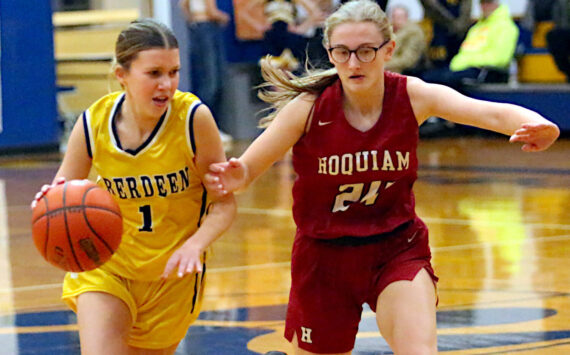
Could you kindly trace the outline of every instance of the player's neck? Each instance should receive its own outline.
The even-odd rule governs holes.
[[[119,117],[118,122],[121,122],[132,129],[135,129],[144,134],[144,133],[153,131],[160,118],[161,117],[157,117],[146,115],[139,109],[126,98],[123,104],[119,113]]]
[[[365,115],[374,114],[382,110],[384,94],[384,86],[381,85],[372,90],[344,91],[343,106],[344,110],[357,114],[367,116]]]

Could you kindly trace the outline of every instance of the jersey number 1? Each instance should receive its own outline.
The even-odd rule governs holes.
[[[152,225],[151,206],[149,205],[146,205],[139,207],[139,212],[142,213],[143,217],[143,223],[142,227],[139,228],[139,231],[144,232],[152,232]]]

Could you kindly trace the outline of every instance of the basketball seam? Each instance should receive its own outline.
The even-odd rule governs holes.
[[[49,217],[46,222],[46,229],[45,234],[46,236],[44,242],[44,250],[43,254],[44,258],[47,257],[47,248],[50,236],[49,229],[50,224]],[[45,200],[45,208],[47,212],[49,210],[48,201],[47,197],[44,196]],[[39,220],[39,217],[38,219],[35,220]],[[35,222],[36,221],[32,222],[35,223]]]
[[[115,211],[104,207],[87,205],[81,204],[83,205],[69,206],[64,206],[47,212],[33,220],[32,219],[32,224],[37,222],[39,220],[44,217],[53,215],[54,214],[67,211],[67,210],[80,208],[85,209],[95,209],[107,211],[117,216],[122,217],[121,213]]]
[[[111,254],[115,253],[114,252],[114,251],[108,244],[94,229],[90,223],[85,212],[86,211],[85,207],[82,212],[84,218],[87,225],[94,235],[96,237],[102,242]],[[82,204],[85,205],[86,200],[88,192],[93,189],[98,187],[97,185],[86,190],[84,194],[83,195]],[[110,210],[103,208],[98,208],[100,209],[110,211]]]
[[[84,271],[84,269],[80,263],[75,252],[75,249],[71,240],[68,224],[67,217],[67,210],[65,210],[63,215],[64,215],[65,226],[66,234],[71,251],[74,259],[77,265],[81,270],[82,271]],[[62,200],[62,205],[65,206],[66,198],[66,194],[68,183],[67,181],[64,185],[63,189]]]

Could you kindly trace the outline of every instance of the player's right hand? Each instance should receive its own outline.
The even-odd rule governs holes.
[[[524,124],[518,129],[514,133],[510,138],[510,143],[518,142],[523,143],[521,150],[528,152],[537,152],[545,150],[553,144],[560,135],[560,131],[557,125],[550,122],[546,123],[528,123]]]
[[[247,168],[238,158],[231,158],[228,162],[214,163],[209,166],[209,171],[205,176],[204,182],[206,189],[212,191],[216,194],[223,195],[239,190],[245,186],[247,179]]]
[[[52,184],[44,184],[41,188],[39,192],[35,195],[33,200],[30,205],[31,209],[34,209],[38,202],[42,197],[46,195],[49,190],[58,185],[65,183],[65,178],[63,177],[59,177],[52,182]]]

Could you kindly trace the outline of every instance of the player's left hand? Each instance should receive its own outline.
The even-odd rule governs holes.
[[[31,203],[29,207],[33,210],[34,209],[41,198],[43,198],[48,192],[50,190],[56,186],[65,183],[66,181],[64,177],[59,177],[52,182],[52,184],[44,184],[41,188],[39,192],[35,194],[34,198]]]
[[[511,143],[518,142],[524,143],[521,149],[527,152],[536,152],[545,150],[553,144],[560,135],[560,130],[555,124],[549,123],[527,123],[529,124],[524,124],[517,130],[514,133],[509,140]]]
[[[195,246],[190,240],[185,243],[177,250],[172,254],[167,263],[161,278],[166,279],[173,272],[177,272],[177,277],[182,279],[186,274],[197,273],[201,273],[203,270],[203,264],[201,258],[204,251],[200,248]]]

